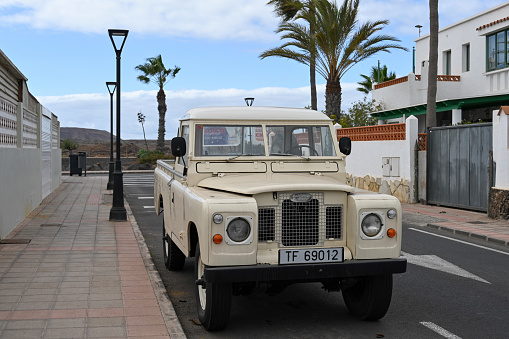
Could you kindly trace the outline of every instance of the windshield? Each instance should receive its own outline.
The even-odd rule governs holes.
[[[197,156],[228,156],[251,155],[265,155],[265,148],[263,134],[263,130],[261,126],[238,126],[216,125],[196,125],[195,136],[196,134],[196,147],[195,151]]]
[[[267,131],[269,151],[270,155],[280,155],[284,154],[288,155],[307,156],[336,156],[332,135],[328,126],[267,126]]]

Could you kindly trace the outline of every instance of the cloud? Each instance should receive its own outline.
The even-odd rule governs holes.
[[[266,41],[274,40],[273,31],[277,24],[278,20],[272,13],[271,7],[267,6],[265,1],[218,0],[214,1],[192,0],[183,1],[177,0],[93,0],[81,1],[47,0],[42,1],[28,0],[4,0],[0,5],[0,23],[15,25],[26,25],[34,28],[103,34],[108,28],[121,28],[128,27],[132,32],[167,36],[188,37],[197,37],[205,39],[261,40]]]
[[[33,28],[103,34],[109,28],[128,28],[134,33],[187,38],[260,41],[265,42],[278,40],[274,32],[279,19],[273,14],[271,6],[266,5],[267,1],[213,0],[209,1],[199,0],[91,0],[83,1],[49,0],[3,0],[0,4],[0,25],[25,25]],[[418,0],[361,0],[360,5],[360,23],[369,20],[390,20],[389,30],[396,35],[402,34],[414,36],[418,34],[415,25],[423,25],[422,34],[428,33],[429,12],[428,1]],[[496,0],[450,0],[440,3],[440,28],[455,22],[499,4]]]
[[[177,134],[179,120],[187,110],[195,107],[218,106],[244,106],[244,97],[255,97],[255,106],[302,107],[308,106],[310,101],[309,87],[293,88],[266,87],[252,90],[236,89],[198,90],[166,91],[166,101],[168,108],[166,116],[166,140],[170,139]],[[110,99],[109,94],[76,94],[61,96],[45,96],[37,98],[44,106],[57,115],[62,127],[80,127],[110,131]],[[137,119],[137,113],[141,110],[146,117],[145,128],[148,139],[157,139],[158,120],[157,103],[156,99],[157,91],[146,91],[122,92],[121,111],[121,138],[126,139],[143,139],[142,129]],[[362,94],[356,90],[357,84],[343,83],[343,101],[342,106],[345,111],[353,102],[362,99]],[[317,85],[319,110],[323,110],[325,85]],[[114,117],[116,117],[116,112],[114,107]]]

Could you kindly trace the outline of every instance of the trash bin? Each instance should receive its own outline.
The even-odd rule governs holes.
[[[79,151],[78,154],[78,168],[82,171],[84,171],[85,176],[86,176],[87,154],[87,152],[83,151]]]
[[[69,157],[69,162],[70,176],[74,175],[72,174],[78,174],[80,177],[82,174],[82,168],[79,167],[78,162],[78,154],[70,154]]]

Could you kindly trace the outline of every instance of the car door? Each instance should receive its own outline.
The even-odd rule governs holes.
[[[170,186],[170,217],[172,225],[171,227],[172,231],[171,237],[185,253],[188,249],[187,228],[185,220],[184,200],[187,189],[187,185],[185,181],[184,168],[186,168],[188,163],[187,155],[187,151],[185,156],[177,158],[175,162],[175,173]],[[189,125],[183,125],[180,130],[181,131],[180,136],[186,140],[186,147],[189,147]]]

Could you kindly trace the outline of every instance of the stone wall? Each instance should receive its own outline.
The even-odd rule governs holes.
[[[109,171],[109,157],[87,157],[87,171]],[[136,163],[137,158],[121,158],[122,169],[127,170],[131,169]],[[62,155],[62,171],[69,171],[69,155]]]
[[[490,192],[490,198],[489,196],[490,203],[488,209],[488,217],[495,219],[509,219],[509,189],[504,189],[492,188]]]
[[[396,179],[392,180],[388,178],[374,177],[367,175],[363,177],[357,177],[347,173],[347,184],[354,187],[384,194],[388,194],[394,196],[399,199],[403,203],[407,203],[412,202],[411,192],[410,188],[410,181],[404,178],[400,179]]]

